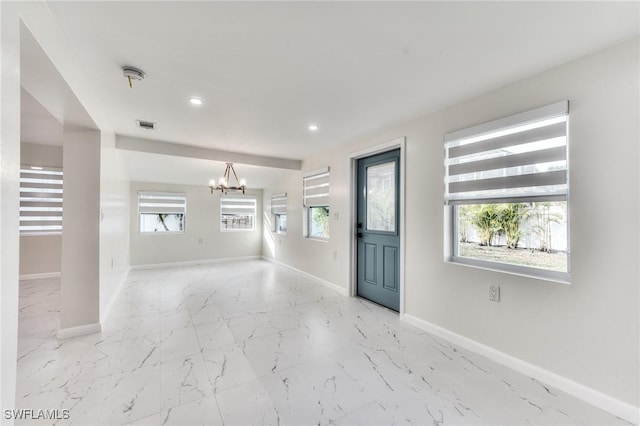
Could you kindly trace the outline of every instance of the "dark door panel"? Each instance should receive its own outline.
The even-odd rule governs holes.
[[[357,295],[394,310],[399,311],[399,231],[400,227],[399,206],[399,169],[400,149],[386,152],[358,160],[358,175],[357,226],[358,235],[357,250]]]

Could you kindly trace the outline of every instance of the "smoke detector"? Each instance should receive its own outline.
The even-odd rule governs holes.
[[[133,80],[137,80],[141,81],[145,78],[145,73],[141,70],[135,67],[129,66],[123,66],[122,69],[124,77],[128,79],[129,85],[131,89],[132,87],[132,82]]]

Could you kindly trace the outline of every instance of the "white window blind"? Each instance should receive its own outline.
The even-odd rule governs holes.
[[[273,215],[286,214],[287,212],[287,198],[286,194],[282,195],[278,195],[271,198],[271,212]]]
[[[242,197],[222,196],[220,200],[221,206],[221,214],[226,215],[248,215],[246,214],[255,215],[256,213],[256,197]]]
[[[329,178],[329,169],[327,168],[320,171],[303,177],[303,204],[306,207],[321,206],[329,206],[329,195],[330,191]]]
[[[255,197],[251,196],[221,196],[220,201],[221,225],[221,230],[225,231],[232,230],[241,230],[250,231],[255,229],[255,219],[257,207],[257,201]]]
[[[159,192],[147,191],[139,191],[138,196],[139,224],[139,232],[146,234],[179,233],[185,233],[186,199],[186,195],[182,193]]]
[[[45,167],[36,167],[22,166],[20,172],[20,221],[19,230],[22,235],[49,233],[62,233],[63,196],[63,173],[61,169]]]
[[[186,195],[182,193],[156,192],[146,191],[140,191],[138,194],[138,206],[140,214],[186,214]]]
[[[445,148],[446,152],[445,165],[445,203],[450,204],[488,203],[504,201],[517,202],[542,200],[549,201],[566,201],[568,189],[568,173],[567,164],[568,154],[567,137],[568,115],[568,100],[548,106],[445,135]]]

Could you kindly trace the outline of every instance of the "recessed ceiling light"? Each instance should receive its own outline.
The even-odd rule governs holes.
[[[309,124],[308,129],[313,132],[318,131],[319,128],[317,124]]]
[[[193,97],[191,97],[190,99],[189,97],[189,102],[193,105],[199,106],[203,104],[203,101],[201,99]]]

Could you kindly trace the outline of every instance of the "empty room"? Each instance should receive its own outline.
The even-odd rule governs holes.
[[[231,1],[38,1],[1,1],[0,148],[0,393],[2,425],[639,425],[640,406],[640,1],[419,2]]]

